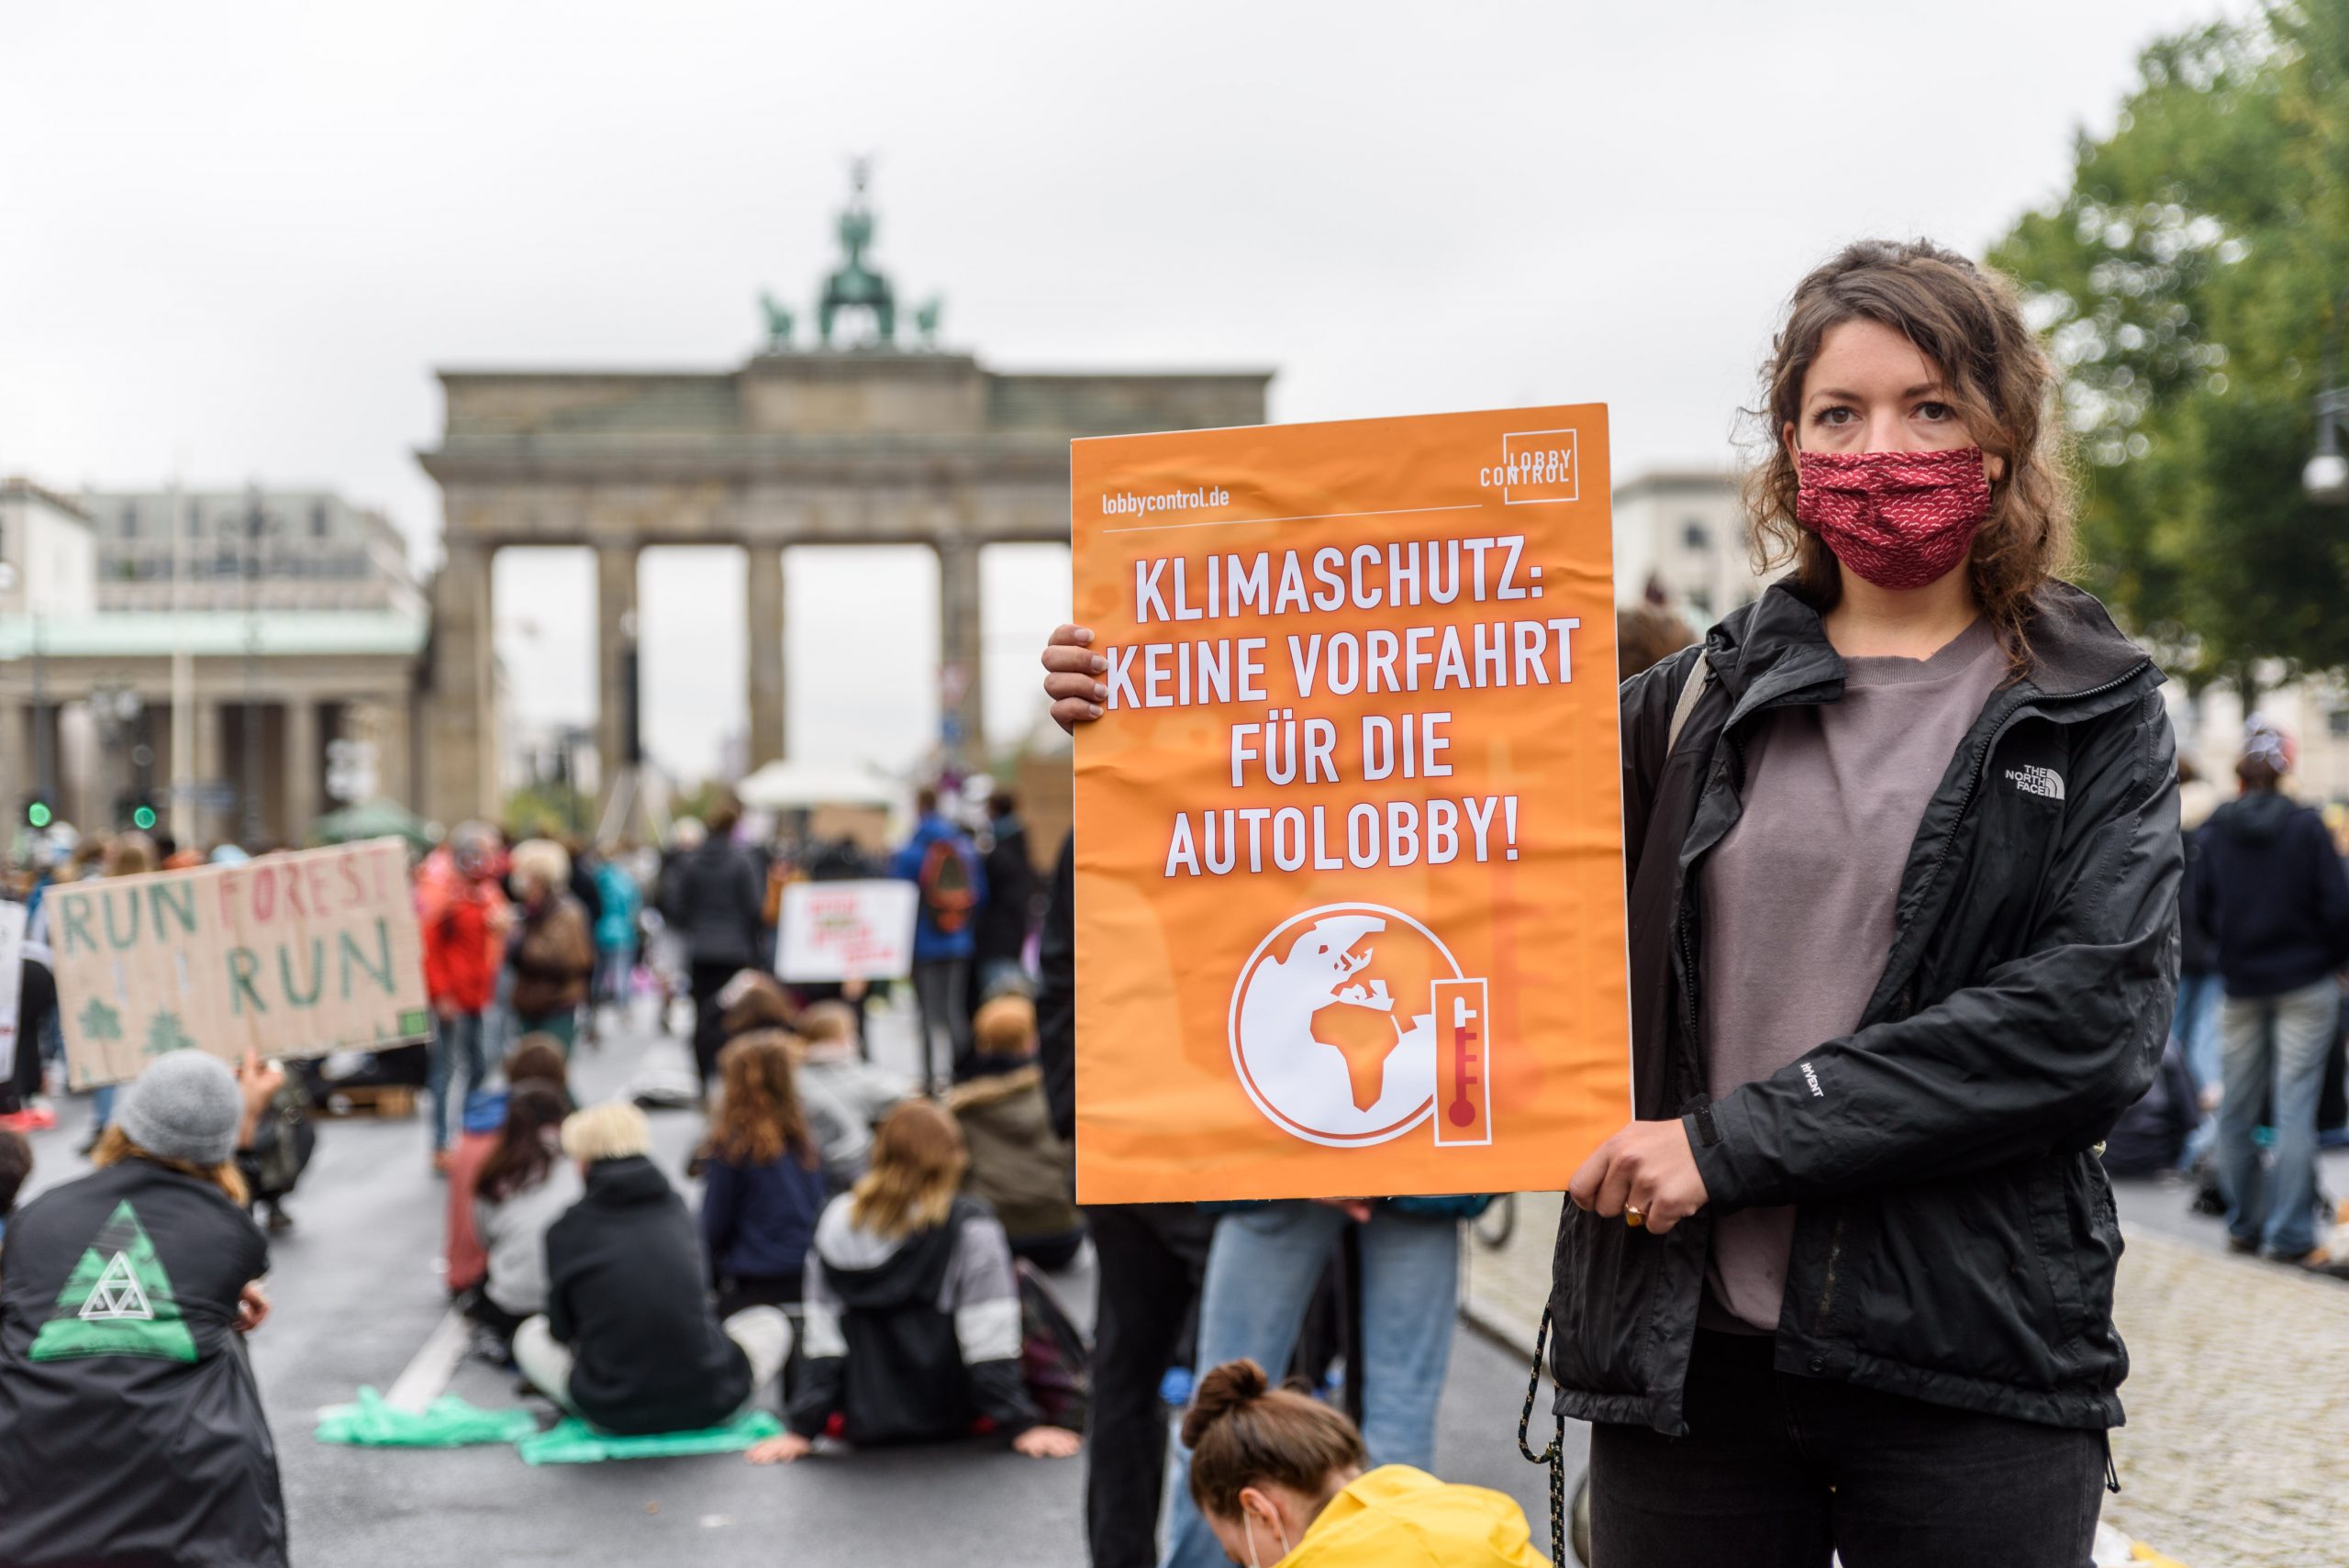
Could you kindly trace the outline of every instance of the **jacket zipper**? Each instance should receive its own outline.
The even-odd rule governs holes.
[[[2020,703],[1998,724],[1976,751],[1950,829],[1929,871],[1923,885],[1929,890],[1935,884],[1987,767],[1988,757],[2027,704]],[[1814,1322],[1814,1332],[1823,1335],[1833,1296],[1845,1218],[1839,1212],[1829,1251]],[[2116,689],[2135,679],[2153,663],[2149,658],[2101,685],[2058,698],[2065,703],[2086,701]],[[1896,1006],[1905,1016],[1914,987],[1905,978]]]

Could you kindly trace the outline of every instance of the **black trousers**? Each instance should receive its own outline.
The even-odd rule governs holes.
[[[1158,1560],[1157,1528],[1166,1459],[1168,1420],[1160,1388],[1199,1290],[1213,1219],[1188,1205],[1089,1206],[1083,1210],[1095,1242],[1098,1273],[1096,1339],[1086,1444],[1085,1507],[1089,1554],[1093,1568],[1152,1568]]]
[[[695,1008],[693,1048],[696,1069],[704,1096],[707,1096],[717,1078],[717,1057],[724,1042],[722,1024],[723,1013],[717,1001],[718,995],[744,965],[731,962],[708,962],[696,960],[689,964],[689,986]]]
[[[1687,1436],[1667,1439],[1642,1426],[1595,1425],[1589,1455],[1593,1557],[1607,1568],[1675,1568],[1697,1562],[1734,1562],[1749,1568],[1825,1568],[1835,1551],[1845,1568],[2087,1568],[2109,1455],[2104,1435],[1948,1408],[1842,1383],[1782,1374],[1773,1368],[1774,1338],[1698,1331],[1687,1388]]]

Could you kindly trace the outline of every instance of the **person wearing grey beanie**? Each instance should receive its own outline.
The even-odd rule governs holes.
[[[242,1207],[246,1184],[235,1162],[239,1143],[283,1075],[249,1054],[242,1071],[190,1050],[155,1059],[125,1091],[87,1174],[43,1191],[10,1219],[0,1285],[0,1562],[14,1568],[74,1568],[95,1563],[166,1562],[204,1568],[287,1568],[287,1527],[276,1453],[243,1338],[268,1317],[269,1241]]]
[[[139,1149],[155,1156],[208,1168],[233,1159],[247,1114],[246,1099],[234,1072],[219,1059],[193,1050],[162,1056],[150,1064],[131,1084],[116,1116],[126,1137]]]

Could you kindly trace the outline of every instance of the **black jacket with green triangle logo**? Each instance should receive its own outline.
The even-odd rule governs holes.
[[[240,1288],[267,1271],[267,1242],[244,1212],[212,1185],[134,1158],[43,1193],[10,1220],[0,1253],[0,1562],[15,1567],[172,1564],[176,1568],[280,1568],[287,1562],[286,1529],[274,1448],[241,1339],[233,1329]]]

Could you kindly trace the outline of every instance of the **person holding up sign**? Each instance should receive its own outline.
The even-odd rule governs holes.
[[[1636,1117],[1576,1171],[1562,1221],[1550,1318],[1559,1414],[1590,1420],[1593,1547],[1610,1568],[1697,1562],[1984,1562],[2066,1568],[2087,1558],[2127,1361],[2110,1315],[2120,1232],[2095,1148],[2151,1078],[2171,1009],[2180,862],[2173,740],[2154,665],[2089,595],[2058,580],[2072,539],[2049,365],[2007,282],[1934,244],[1854,243],[1798,284],[1765,376],[1770,447],[1751,485],[1753,525],[1768,559],[1795,569],[1691,648],[1623,685],[1621,728]],[[1047,690],[1064,726],[1098,718],[1109,695],[1087,631],[1063,627],[1046,651]]]

